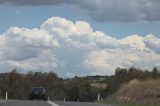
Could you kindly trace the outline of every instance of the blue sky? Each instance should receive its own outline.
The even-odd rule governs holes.
[[[14,26],[30,28],[39,27],[43,22],[49,18],[54,16],[63,17],[67,19],[71,20],[74,22],[78,20],[86,21],[86,22],[90,23],[90,24],[94,30],[99,30],[104,32],[109,35],[117,38],[121,38],[130,35],[137,34],[143,36],[149,34],[153,34],[159,36],[160,32],[159,27],[160,29],[160,22],[98,22],[93,19],[90,17],[83,11],[67,5],[57,6],[19,6],[7,6],[1,5],[0,8],[0,13],[1,13],[0,17],[1,21],[0,28],[0,33],[2,33],[8,29],[9,27]]]
[[[79,0],[14,0],[1,0],[0,3],[0,72],[7,72],[15,68],[24,73],[28,72],[29,70],[36,71],[54,71],[61,77],[72,77],[76,75],[82,76],[85,75],[113,75],[116,67],[128,68],[132,66],[143,69],[151,70],[155,67],[160,68],[160,2],[157,0],[136,0],[132,1],[126,0]]]

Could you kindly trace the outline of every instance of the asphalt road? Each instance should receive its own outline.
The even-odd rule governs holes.
[[[109,106],[111,105],[106,105],[94,103],[84,102],[54,102],[60,106]]]
[[[0,100],[0,106],[107,106],[109,105],[104,105],[92,103],[77,102],[58,102],[44,101],[35,101],[37,100],[31,101],[29,101],[25,100],[27,101],[22,100],[24,101],[20,100],[22,101],[18,100],[14,100],[10,101],[2,102]]]

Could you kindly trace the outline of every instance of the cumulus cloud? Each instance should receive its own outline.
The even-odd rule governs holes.
[[[148,34],[145,38],[145,41],[144,41],[147,47],[158,53],[160,53],[160,39],[157,37],[151,34],[149,36]]]
[[[93,19],[97,21],[104,22],[102,21],[121,22],[126,22],[145,21],[149,22],[156,21],[160,21],[160,1],[158,0],[116,0],[1,0],[0,3],[1,5],[5,5],[24,6],[32,6],[47,5],[51,5],[58,6],[62,4],[70,5],[76,8],[78,8],[82,10],[87,14]]]
[[[57,41],[50,35],[45,31],[44,30],[34,29],[28,29],[15,27],[11,27],[11,28],[6,31],[8,32],[6,32],[2,35],[0,37],[2,47],[0,48],[1,52],[1,57],[4,58],[14,60],[23,60],[39,55],[40,52],[44,50],[42,49],[54,47],[58,47],[59,45]]]
[[[137,35],[131,35],[121,39],[117,39],[110,36],[100,31],[93,31],[93,30],[89,23],[82,21],[73,22],[64,18],[56,17],[52,17],[47,20],[38,28],[29,29],[25,28],[13,27],[9,28],[5,33],[0,34],[0,68],[1,72],[10,70],[16,67],[18,69],[24,72],[29,70],[40,71],[55,71],[62,76],[69,76],[80,75],[93,74],[91,75],[100,74],[105,74],[109,75],[114,74],[115,67],[123,67],[127,68],[133,66],[138,67],[144,69],[151,69],[156,66],[160,68],[160,39],[154,35],[147,35],[144,37]]]

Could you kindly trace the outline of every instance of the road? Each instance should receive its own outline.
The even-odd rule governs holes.
[[[106,105],[94,103],[84,102],[54,102],[60,106],[109,106],[111,105]]]
[[[44,101],[35,101],[37,100],[32,101],[22,100],[24,101],[20,100],[14,100],[10,101],[2,102],[0,100],[0,106],[109,106],[107,105],[98,104],[92,103],[76,102],[58,102]]]

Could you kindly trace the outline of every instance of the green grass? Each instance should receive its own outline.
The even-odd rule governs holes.
[[[98,103],[110,105],[115,106],[157,106],[159,105],[154,105],[146,103],[134,101],[121,101],[110,99],[106,99],[108,100],[104,100],[99,102]]]

